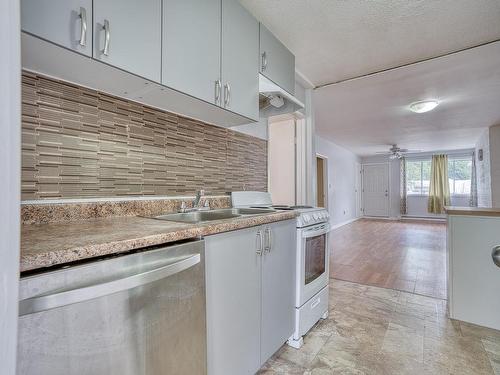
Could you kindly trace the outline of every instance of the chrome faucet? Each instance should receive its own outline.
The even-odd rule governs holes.
[[[202,199],[205,195],[205,191],[202,189],[198,191],[197,190],[195,199],[192,202],[192,208],[188,208],[186,202],[182,200],[180,208],[178,212],[183,213],[188,213],[186,212],[205,210],[210,210],[210,205],[208,200],[205,200],[204,204],[202,206]]]
[[[193,208],[198,209],[202,207],[200,205],[201,199],[205,194],[205,192],[203,189],[196,191],[196,196],[194,200],[193,201]]]

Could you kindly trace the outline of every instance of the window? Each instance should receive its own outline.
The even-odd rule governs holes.
[[[407,194],[410,195],[427,195],[429,192],[430,181],[431,165],[431,160],[407,160],[406,163],[406,172]]]
[[[451,195],[469,195],[471,191],[471,182],[472,162],[471,157],[467,158],[454,158],[448,160],[448,172],[450,191]]]
[[[448,172],[450,191],[450,195],[469,195],[471,191],[472,157],[462,156],[460,157],[449,157],[448,164]],[[431,159],[424,159],[420,160],[406,160],[406,181],[407,195],[428,195],[429,191],[431,170]]]

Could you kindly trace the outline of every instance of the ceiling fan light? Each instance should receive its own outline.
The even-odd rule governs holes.
[[[436,100],[423,100],[425,101],[421,101],[415,102],[410,104],[409,109],[414,112],[417,113],[424,113],[432,110],[438,106],[439,102]]]

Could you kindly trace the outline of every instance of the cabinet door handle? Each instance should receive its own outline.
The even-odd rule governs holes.
[[[81,30],[79,44],[82,46],[86,46],[87,25],[87,18],[86,9],[82,7],[80,7],[80,14],[79,16],[81,20]]]
[[[262,61],[261,70],[264,72],[266,70],[267,66],[267,56],[266,52],[263,52],[262,55]]]
[[[496,246],[495,246],[492,251],[492,257],[493,261],[496,266],[500,267],[500,245]]]
[[[228,107],[230,106],[231,94],[231,88],[229,83],[226,83],[224,87],[225,88],[224,97],[224,107]]]
[[[272,245],[272,236],[270,227],[268,227],[265,229],[266,239],[266,245],[264,249],[266,251],[269,253],[271,251]]]
[[[262,255],[263,247],[263,243],[262,232],[263,231],[259,230],[256,235],[256,251],[257,255]]]
[[[221,80],[219,79],[215,81],[215,103],[216,105],[220,105],[221,95]]]
[[[109,55],[109,50],[110,36],[110,32],[109,21],[105,19],[104,22],[103,29],[105,33],[104,47],[102,51],[103,54],[107,56]]]

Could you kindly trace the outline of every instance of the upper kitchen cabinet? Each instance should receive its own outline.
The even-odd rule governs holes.
[[[256,121],[259,117],[258,96],[258,70],[259,62],[255,52],[259,50],[258,23],[252,15],[236,0],[163,0],[162,84],[221,107]]]
[[[295,56],[268,30],[264,25],[260,24],[260,73],[288,92],[293,95],[295,90]]]
[[[94,23],[93,32],[94,36],[93,57],[104,62],[134,74],[157,82],[161,82],[161,0],[94,0]]]
[[[259,120],[259,81],[258,77],[259,65],[259,60],[256,53],[259,49],[259,25],[256,19],[236,0],[222,0],[222,71],[223,93],[223,106],[227,109],[252,119]]]
[[[25,69],[126,98],[218,126],[228,127],[246,124],[259,119],[258,97],[259,83],[259,33],[257,21],[235,0],[21,0],[22,12],[22,65]]]
[[[21,24],[22,30],[54,43],[73,50],[88,56],[92,56],[92,0],[21,0]]]
[[[221,0],[163,0],[163,35],[162,58],[162,83],[172,88],[203,100],[217,105],[221,104],[222,89],[220,64],[221,52]]]

